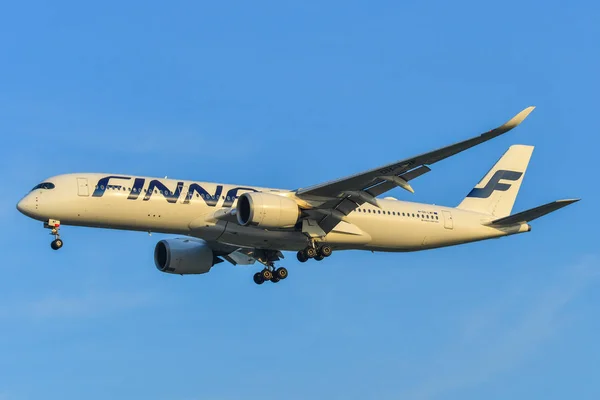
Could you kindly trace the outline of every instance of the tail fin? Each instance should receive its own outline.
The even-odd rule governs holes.
[[[508,150],[478,184],[456,208],[489,214],[498,217],[504,217],[510,215],[513,206],[534,148],[533,146],[519,145],[513,145]]]

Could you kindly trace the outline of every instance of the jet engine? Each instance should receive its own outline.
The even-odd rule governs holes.
[[[243,226],[254,226],[266,228],[282,228],[293,227],[297,222],[300,216],[300,210],[296,202],[292,199],[279,195],[261,192],[243,193],[239,198],[237,205],[237,219],[239,224]]]
[[[203,241],[183,238],[162,240],[157,243],[154,252],[154,259],[157,269],[164,273],[183,274],[201,274],[209,272],[214,263],[214,257],[212,249]]]

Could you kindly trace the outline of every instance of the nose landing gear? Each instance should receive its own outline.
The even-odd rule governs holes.
[[[50,220],[44,223],[44,227],[48,229],[52,229],[50,234],[54,236],[55,238],[51,243],[51,247],[53,250],[57,250],[63,247],[63,242],[60,238],[59,230],[60,226],[60,221],[50,219]]]
[[[63,241],[59,238],[51,242],[51,247],[53,250],[57,250],[61,248],[63,245]]]

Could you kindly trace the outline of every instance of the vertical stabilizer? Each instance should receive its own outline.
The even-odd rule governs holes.
[[[519,145],[513,145],[509,149],[477,185],[457,207],[461,209],[489,214],[498,217],[504,217],[510,215],[530,159],[534,148],[533,146]]]

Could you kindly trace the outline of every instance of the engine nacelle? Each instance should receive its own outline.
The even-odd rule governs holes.
[[[159,241],[156,245],[154,253],[154,259],[157,269],[164,273],[183,274],[200,274],[209,272],[214,263],[214,257],[212,249],[203,241],[181,238],[183,239],[172,239]]]
[[[266,228],[282,228],[293,227],[299,219],[300,215],[300,210],[296,202],[290,198],[274,194],[259,192],[243,193],[238,199],[237,208],[237,219],[239,224],[243,226],[248,226],[248,225]]]

